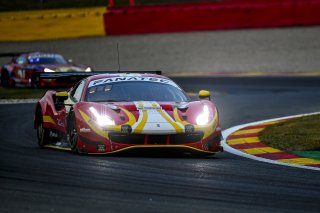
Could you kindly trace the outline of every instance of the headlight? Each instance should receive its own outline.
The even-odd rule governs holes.
[[[55,71],[48,68],[46,68],[45,67],[44,72],[55,72]]]
[[[208,106],[206,104],[203,108],[203,112],[199,115],[198,116],[196,119],[197,126],[198,125],[204,125],[208,124],[209,120],[209,115],[210,115]]]
[[[96,118],[96,121],[98,125],[102,127],[104,126],[111,125],[115,125],[115,123],[113,119],[106,115],[100,115],[95,108],[91,107],[89,109]]]
[[[91,67],[87,67],[85,70],[85,72],[91,72],[92,71]]]

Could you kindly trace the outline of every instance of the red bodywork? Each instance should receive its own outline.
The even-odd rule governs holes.
[[[143,129],[143,119],[139,116],[144,116],[143,111],[137,107],[137,102],[120,102],[106,103],[88,102],[84,101],[89,83],[94,80],[101,78],[108,78],[108,75],[97,75],[88,78],[80,101],[71,106],[71,111],[75,114],[78,137],[78,142],[77,147],[80,152],[85,153],[99,153],[107,154],[132,149],[154,148],[159,150],[168,148],[169,149],[181,150],[206,154],[213,154],[222,150],[220,145],[221,133],[217,109],[211,101],[207,100],[192,101],[183,103],[184,107],[179,109],[181,103],[171,102],[157,102],[157,107],[148,115],[150,120],[154,112],[164,117],[174,127],[176,132],[163,133],[164,130],[160,129],[160,125],[170,125],[167,123],[154,123],[156,129]],[[60,140],[67,140],[68,124],[69,120],[68,111],[65,106],[56,108],[55,104],[56,100],[55,91],[48,91],[38,103],[36,109],[34,126],[37,128],[39,119],[43,119],[43,127],[53,131],[52,135],[56,136]],[[113,119],[115,124],[103,127],[98,126],[91,108],[97,109],[98,113],[102,112]],[[197,125],[196,119],[203,111],[205,105],[208,110],[208,124],[202,125]],[[163,76],[143,74],[144,77],[169,79]],[[124,131],[128,126],[132,127],[137,126],[129,133]],[[159,125],[160,132],[157,130],[156,125]],[[148,109],[144,113],[149,114]],[[135,124],[140,121],[139,125]]]

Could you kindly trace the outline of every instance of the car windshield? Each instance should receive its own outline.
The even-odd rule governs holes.
[[[67,62],[61,55],[55,54],[45,54],[43,55],[33,55],[28,57],[28,60],[29,64],[67,64]]]
[[[172,84],[159,83],[153,82],[130,82],[120,82],[104,84],[99,85],[90,87],[90,84],[87,91],[85,100],[91,102],[101,102],[138,101],[148,101],[171,102],[185,102],[190,100],[181,89],[172,82]]]

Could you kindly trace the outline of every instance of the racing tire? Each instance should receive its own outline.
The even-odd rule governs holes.
[[[37,119],[38,119],[37,131],[37,135],[38,143],[39,147],[42,148],[47,144],[49,143],[50,139],[49,131],[48,129],[43,127],[43,122],[42,115],[41,111],[38,111]]]
[[[7,70],[3,70],[1,73],[1,86],[4,87],[9,87],[10,83],[9,85],[9,75]]]
[[[70,147],[73,153],[79,153],[78,146],[78,133],[76,128],[76,124],[75,113],[72,111],[71,110],[68,125],[68,132]]]
[[[31,78],[31,83],[30,84],[31,88],[40,88],[40,84],[39,77],[37,75],[33,75]]]

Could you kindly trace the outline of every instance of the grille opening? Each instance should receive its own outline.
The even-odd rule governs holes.
[[[113,132],[109,133],[109,137],[112,142],[124,144],[144,144],[144,139],[145,135],[135,134],[116,133],[111,133]]]
[[[148,144],[156,145],[157,144],[166,144],[167,136],[168,135],[148,135]]]
[[[171,135],[170,138],[170,144],[186,144],[199,141],[203,138],[203,132],[194,132],[192,133],[181,134]]]
[[[112,142],[123,144],[137,144],[135,145],[141,144],[139,145],[144,144],[144,140],[146,135],[142,134],[133,134],[121,133],[110,132],[109,137]],[[175,145],[179,145],[191,143],[199,141],[203,138],[203,132],[192,132],[194,133],[174,134],[169,136],[169,144]],[[167,135],[147,135],[147,144],[152,145],[162,145],[167,144]]]

